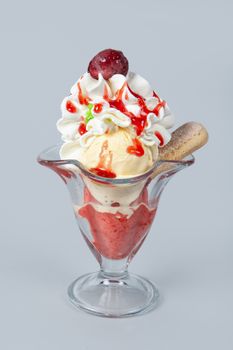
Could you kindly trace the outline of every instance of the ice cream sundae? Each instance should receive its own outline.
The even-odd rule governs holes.
[[[174,117],[166,101],[160,97],[145,78],[129,70],[128,60],[121,51],[108,49],[100,52],[92,58],[87,66],[87,70],[73,85],[68,96],[63,99],[61,106],[62,115],[57,123],[57,127],[62,136],[62,144],[50,148],[41,153],[38,159],[39,163],[55,171],[64,181],[69,191],[78,225],[83,236],[100,265],[100,271],[82,276],[73,282],[68,289],[69,298],[74,305],[96,315],[111,317],[119,317],[130,316],[148,311],[156,306],[159,294],[157,289],[148,279],[127,272],[128,265],[146,238],[156,213],[161,193],[170,179],[179,171],[195,163],[192,154],[207,142],[208,136],[206,129],[199,123],[189,122],[173,130]]]
[[[100,52],[90,61],[87,72],[72,86],[69,96],[65,97],[61,105],[62,116],[57,123],[57,128],[61,132],[63,143],[60,150],[60,159],[74,159],[78,161],[90,172],[102,178],[119,179],[129,178],[143,174],[153,167],[163,155],[167,159],[181,159],[182,155],[177,158],[178,153],[184,146],[186,150],[183,156],[187,155],[207,141],[207,134],[200,124],[193,123],[181,129],[178,137],[179,147],[174,151],[174,142],[177,138],[176,134],[172,137],[170,130],[174,124],[174,117],[169,108],[167,102],[163,99],[153,90],[148,81],[139,75],[128,70],[128,60],[121,51],[108,49]],[[135,250],[145,237],[153,220],[156,210],[156,206],[148,205],[146,182],[142,182],[123,185],[107,185],[100,182],[83,177],[85,185],[84,202],[82,206],[75,209],[76,213],[88,221],[92,235],[92,243],[101,255],[111,259],[121,259],[126,257]],[[203,132],[203,138],[197,142],[194,133],[200,135],[198,128]],[[194,149],[190,149],[190,143],[183,139],[188,135],[194,144]]]

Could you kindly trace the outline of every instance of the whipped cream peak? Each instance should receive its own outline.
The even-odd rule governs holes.
[[[136,136],[141,142],[148,146],[156,145],[162,147],[170,140],[170,134],[167,129],[171,128],[174,122],[174,118],[170,111],[166,102],[160,99],[158,95],[153,91],[148,81],[136,73],[130,72],[125,76],[121,74],[116,74],[106,81],[99,72],[98,79],[94,79],[89,73],[85,73],[72,87],[70,91],[70,96],[64,98],[61,105],[62,117],[57,123],[57,127],[61,134],[64,142],[79,142],[81,147],[88,147],[96,136],[111,132],[115,132],[120,128],[124,128],[133,129]]]
[[[102,97],[107,94],[110,98],[111,96],[111,90],[106,80],[105,81],[103,77],[99,72],[98,79],[94,79],[89,73],[85,73],[72,87],[70,91],[71,95],[73,96],[77,96],[78,98],[78,102],[82,104],[83,104],[83,101],[81,97],[80,99],[80,94],[85,100],[85,98],[89,101],[90,101],[96,98]]]
[[[153,96],[153,91],[148,81],[139,75],[133,72],[129,72],[128,76],[127,77],[127,81],[129,86],[132,91],[146,99],[152,96]]]

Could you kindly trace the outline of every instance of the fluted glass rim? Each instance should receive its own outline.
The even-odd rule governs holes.
[[[195,158],[192,154],[187,156],[181,160],[160,160],[154,163],[150,169],[143,173],[135,176],[118,178],[108,178],[97,175],[91,172],[77,160],[73,159],[49,159],[45,157],[45,154],[53,151],[57,151],[59,155],[59,150],[62,144],[57,144],[47,148],[41,152],[39,154],[37,158],[38,163],[45,166],[55,165],[59,166],[68,165],[72,165],[77,167],[84,175],[93,180],[104,183],[113,184],[111,185],[119,184],[134,183],[142,181],[146,179],[155,172],[157,168],[164,164],[170,165],[174,165],[176,170],[178,170],[189,166],[193,164],[195,160]]]

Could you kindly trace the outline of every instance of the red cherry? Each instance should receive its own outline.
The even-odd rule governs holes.
[[[128,61],[127,59],[121,51],[111,49],[107,49],[100,52],[95,56],[94,56],[90,62],[88,67],[88,71],[91,75],[93,78],[98,79],[98,74],[101,73],[106,81],[108,79],[110,78],[115,74],[121,74],[126,76],[128,71]]]

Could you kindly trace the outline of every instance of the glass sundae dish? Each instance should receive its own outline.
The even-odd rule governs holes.
[[[147,279],[129,273],[127,269],[130,262],[141,246],[149,231],[157,210],[160,196],[169,179],[177,172],[193,164],[194,160],[192,153],[207,142],[208,135],[204,127],[200,124],[192,122],[185,124],[171,133],[169,129],[174,125],[174,117],[165,101],[154,92],[147,81],[137,74],[128,71],[128,61],[121,51],[107,49],[97,54],[91,61],[85,74],[71,87],[71,94],[62,101],[62,118],[58,120],[57,127],[62,135],[63,144],[49,148],[40,154],[38,158],[39,163],[52,169],[63,179],[70,193],[75,216],[80,230],[90,249],[100,265],[100,271],[82,276],[72,283],[68,290],[69,298],[74,305],[86,311],[97,315],[109,317],[124,317],[145,313],[157,305],[159,294],[157,288]]]

